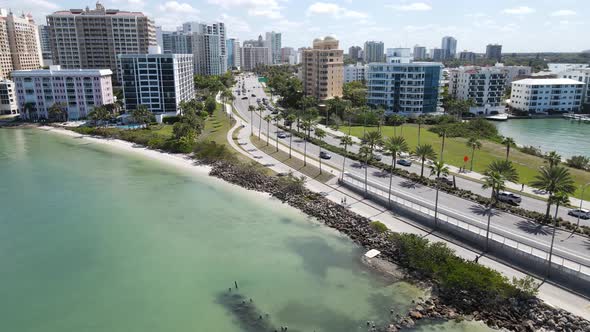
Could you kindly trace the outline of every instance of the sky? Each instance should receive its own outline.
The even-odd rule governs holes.
[[[260,34],[273,30],[282,33],[282,45],[296,48],[311,45],[313,39],[330,35],[340,40],[340,47],[345,50],[354,45],[362,46],[366,40],[384,41],[386,47],[412,47],[417,44],[429,48],[440,47],[442,36],[450,35],[458,40],[457,51],[485,52],[485,45],[492,43],[503,44],[503,52],[575,52],[590,49],[590,38],[587,33],[590,29],[590,0],[484,0],[342,0],[338,1],[290,0],[176,0],[172,1],[140,0],[101,0],[104,7],[125,10],[141,11],[154,19],[156,24],[167,30],[172,30],[183,22],[192,21],[212,22],[219,21],[225,22],[228,36],[242,40],[255,39]],[[0,8],[10,8],[16,13],[31,12],[38,23],[44,23],[47,14],[57,10],[95,6],[94,0],[1,0]]]

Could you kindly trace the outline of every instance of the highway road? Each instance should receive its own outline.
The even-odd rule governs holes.
[[[551,228],[528,221],[521,217],[495,210],[491,223],[502,233],[511,233],[531,240],[548,247],[551,240]],[[556,249],[558,254],[584,264],[590,266],[590,239],[563,231],[556,231]],[[260,122],[259,113],[247,111],[249,105],[257,106],[256,99],[267,97],[256,77],[250,76],[244,79],[246,90],[246,99],[242,99],[244,94],[236,95],[234,106],[241,116],[250,122],[251,115],[254,120],[253,124],[256,132]],[[439,206],[467,216],[479,222],[487,222],[486,208],[478,204],[440,191],[439,198]],[[396,191],[422,198],[430,203],[435,201],[435,189],[417,184],[403,178],[393,176],[393,187]],[[385,186],[389,186],[389,174],[379,169],[370,166],[366,169],[369,180],[373,181]],[[490,192],[482,189],[479,183],[456,177],[458,187],[467,189],[485,196],[489,196]],[[544,213],[546,208],[546,202],[527,197],[523,197],[522,207]],[[345,171],[361,176],[365,176],[365,168],[358,162],[347,159],[345,167]],[[325,163],[340,170],[344,160],[340,155],[330,152],[333,158]],[[319,147],[307,142],[307,154],[317,159],[319,155]],[[293,149],[302,153],[304,149],[304,143],[302,139],[293,136]],[[560,216],[574,222],[577,220],[567,215],[567,208],[561,208]],[[328,135],[324,140],[330,144],[338,146],[339,140]],[[418,165],[414,165],[409,169],[419,174],[420,169]],[[270,133],[273,138],[277,130],[271,123]],[[383,155],[383,162],[390,163],[392,159]],[[262,132],[266,133],[266,122],[262,120]],[[284,144],[289,144],[289,138],[282,139]],[[352,146],[351,151],[357,151],[359,146]],[[263,117],[270,112],[266,111],[262,113]],[[425,175],[429,174],[429,170],[425,169]],[[590,225],[588,221],[581,222]],[[252,93],[257,97],[251,97]]]

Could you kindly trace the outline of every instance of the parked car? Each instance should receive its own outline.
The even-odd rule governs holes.
[[[397,164],[401,165],[402,166],[410,167],[412,165],[412,161],[411,160],[403,159],[399,159],[398,161],[397,159]]]
[[[244,100],[249,99],[247,98],[249,97],[245,96],[240,99]]]
[[[498,193],[497,198],[499,201],[515,205],[517,205],[521,203],[522,199],[521,197],[517,195],[510,192],[505,192],[503,191]]]
[[[453,186],[454,184],[452,180],[446,177],[439,177],[435,180],[437,181],[448,186],[454,187]]]
[[[277,137],[282,139],[287,138],[287,135],[283,132],[279,132],[277,135]]]
[[[590,211],[585,209],[573,209],[568,212],[568,215],[575,216],[573,217],[578,217],[585,220],[590,219]]]
[[[382,159],[382,157],[381,156],[377,154],[373,154],[372,159],[373,159],[377,161],[381,161]]]
[[[321,151],[319,156],[321,157],[319,158],[326,159],[330,159],[333,157],[330,154],[324,151]]]
[[[256,97],[256,95],[255,94],[251,94],[252,97]]]
[[[261,99],[259,98],[258,97],[256,101],[258,102],[256,103],[261,103]]]

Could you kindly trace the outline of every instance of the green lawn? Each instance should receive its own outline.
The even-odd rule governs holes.
[[[510,159],[514,164],[520,175],[520,182],[529,183],[537,173],[538,167],[546,165],[543,160],[544,159],[520,152],[515,148],[510,149]],[[473,170],[480,173],[484,171],[489,163],[497,159],[504,159],[506,155],[506,147],[500,144],[486,140],[481,140],[482,146],[481,150],[476,150],[473,165]],[[467,139],[461,138],[448,138],[445,140],[444,161],[447,163],[459,167],[465,166],[469,170],[470,162],[464,164],[463,159],[466,154],[471,160],[471,149],[466,146]],[[407,124],[401,127],[397,127],[397,134],[404,137],[413,151],[418,142],[418,126],[413,124]],[[427,126],[422,126],[420,144],[431,144],[439,155],[441,147],[441,138],[436,134],[428,131]],[[570,171],[577,184],[581,185],[590,182],[590,172],[570,168]],[[351,135],[359,137],[363,136],[363,126],[354,126],[351,128]],[[383,136],[388,137],[394,135],[394,127],[390,126],[385,126],[381,128]],[[349,133],[349,127],[345,126],[341,126],[339,130],[345,133]],[[580,198],[581,194],[581,189],[579,188],[574,196]],[[366,131],[376,131],[378,127],[368,127]]]
[[[214,141],[219,144],[224,144],[231,148],[227,141],[227,133],[231,127],[230,119],[227,115],[223,110],[223,106],[221,104],[217,104],[217,107],[212,116],[207,117],[205,121],[205,127],[198,139],[208,141]]]

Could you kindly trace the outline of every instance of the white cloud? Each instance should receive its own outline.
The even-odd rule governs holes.
[[[187,3],[180,3],[176,1],[168,1],[161,5],[159,5],[159,8],[162,12],[167,13],[191,14],[198,14],[199,12],[200,11],[194,8],[189,4]]]
[[[249,24],[245,21],[240,18],[223,13],[218,20],[224,22],[229,33],[227,35],[235,36],[242,33],[250,33],[252,30]]]
[[[253,16],[260,16],[265,17],[271,19],[280,19],[283,17],[279,10],[267,9],[260,9],[254,8],[248,10],[248,15]]]
[[[247,12],[249,16],[259,16],[277,20],[283,18],[283,16],[280,11],[283,8],[279,5],[279,1],[285,1],[283,0],[208,0],[209,3],[220,6],[225,9],[232,9],[238,7],[243,7],[247,8]]]
[[[503,10],[503,13],[507,14],[516,15],[521,15],[530,14],[536,11],[535,10],[535,9],[525,6],[518,6],[520,7],[508,8]]]
[[[334,3],[316,2],[309,6],[307,10],[307,16],[318,15],[329,15],[335,18],[358,18],[360,19],[369,17],[367,13],[351,10],[345,8],[338,5]]]
[[[551,16],[573,16],[577,14],[575,11],[566,9],[561,9],[563,10],[559,10],[552,13]]]
[[[417,2],[413,3],[404,4],[396,5],[386,5],[386,7],[392,8],[396,10],[403,11],[427,11],[432,10],[432,6],[423,2]]]

